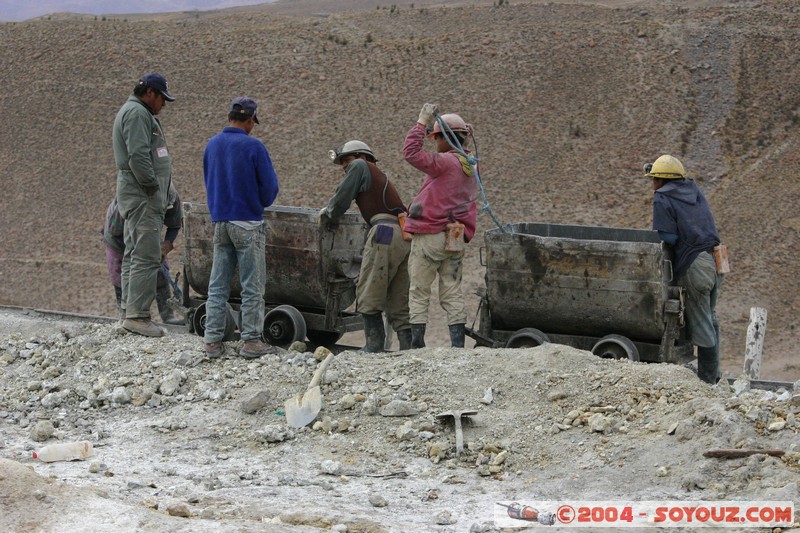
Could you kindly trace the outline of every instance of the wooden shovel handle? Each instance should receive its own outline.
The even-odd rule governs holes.
[[[323,375],[327,368],[330,362],[333,357],[333,353],[330,353],[325,359],[317,370],[313,376],[308,388],[311,389],[319,385]]]

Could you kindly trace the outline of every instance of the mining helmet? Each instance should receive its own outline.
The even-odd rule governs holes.
[[[646,175],[648,177],[662,179],[679,179],[684,178],[686,174],[683,166],[680,160],[670,155],[662,155],[651,165],[645,165]]]
[[[454,132],[459,132],[470,133],[470,127],[458,114],[452,113],[450,114],[445,114],[440,117],[444,121],[448,128]],[[429,138],[433,138],[436,134],[441,132],[439,121],[435,120],[432,131],[426,136]]]
[[[348,155],[363,154],[367,154],[372,161],[377,161],[369,146],[364,142],[356,140],[352,140],[345,143],[341,148],[331,150],[327,153],[334,164],[340,165],[342,158]]]

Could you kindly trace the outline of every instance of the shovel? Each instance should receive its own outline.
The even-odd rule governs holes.
[[[323,375],[333,356],[332,352],[326,358],[315,372],[307,390],[303,393],[298,393],[296,396],[285,401],[284,411],[288,425],[293,428],[300,428],[306,426],[314,420],[318,414],[322,406],[322,397],[319,385]]]

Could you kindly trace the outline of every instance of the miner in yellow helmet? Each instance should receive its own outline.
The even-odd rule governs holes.
[[[703,192],[693,179],[687,178],[683,164],[676,158],[670,155],[662,155],[650,165],[645,165],[646,176],[651,177],[654,191],[653,214],[653,229],[658,231],[660,237],[673,251],[673,275],[678,285],[684,288],[686,293],[685,317],[688,340],[697,347],[698,361],[697,375],[700,379],[714,385],[719,377],[719,325],[715,309],[723,275],[718,272],[713,253],[720,241],[714,218]]]

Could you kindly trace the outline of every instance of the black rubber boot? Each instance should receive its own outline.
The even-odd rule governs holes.
[[[698,355],[698,361],[697,376],[703,381],[712,385],[717,383],[719,371],[719,357],[716,346],[712,347],[698,347],[697,349]]]
[[[449,327],[449,331],[451,342],[451,347],[463,348],[465,343],[465,324],[450,324]]]
[[[406,329],[397,332],[397,336],[399,343],[399,350],[407,350],[411,348],[412,344],[412,329]]]
[[[118,315],[118,319],[120,322],[125,319],[125,313],[122,307],[122,298],[121,300],[122,292],[121,287],[114,286],[116,302],[116,307]]]
[[[362,314],[364,325],[366,344],[362,351],[375,353],[384,351],[385,335],[385,331],[382,313],[376,313],[374,314]]]
[[[411,342],[411,349],[425,348],[425,340],[424,340],[426,328],[426,324],[411,324],[411,333],[412,337]]]
[[[157,288],[156,301],[159,314],[163,324],[177,325],[181,325],[185,324],[185,320],[176,313],[170,306],[168,301],[170,297],[170,287],[166,285]]]

